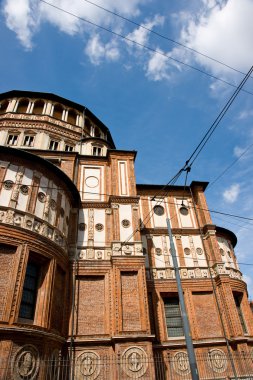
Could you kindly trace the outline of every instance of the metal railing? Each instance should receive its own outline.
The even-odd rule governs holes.
[[[187,353],[183,351],[154,353],[154,356],[148,357],[143,350],[139,349],[139,351],[133,351],[129,350],[128,354],[116,357],[99,355],[98,351],[92,350],[85,350],[78,353],[71,364],[67,357],[55,356],[52,358],[44,358],[36,357],[23,352],[20,356],[15,356],[7,362],[0,359],[0,380],[111,380],[128,380],[132,379],[151,380],[191,380],[190,368]],[[231,362],[225,352],[219,349],[212,349],[204,354],[196,353],[196,357],[200,380],[231,380],[236,378],[232,369]],[[237,379],[253,380],[253,359],[252,352],[246,354],[242,353],[238,353],[231,355],[236,369]]]

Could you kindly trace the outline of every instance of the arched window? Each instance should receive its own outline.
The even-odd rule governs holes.
[[[4,100],[4,101],[0,103],[0,114],[4,114],[6,112],[9,102],[6,100]]]
[[[94,137],[101,138],[101,133],[98,127],[95,127],[94,130]]]
[[[19,113],[26,113],[28,108],[29,102],[29,100],[27,99],[21,99],[20,101],[19,99],[18,106],[16,112]]]
[[[67,122],[71,124],[76,125],[77,114],[76,111],[75,111],[71,109],[68,111],[68,115]]]
[[[84,130],[87,131],[87,132],[90,136],[91,132],[91,124],[89,119],[87,118],[85,118],[84,123]]]
[[[44,105],[45,104],[43,100],[38,100],[36,101],[35,101],[33,109],[33,114],[40,115],[43,113]]]
[[[64,110],[63,106],[59,104],[55,104],[54,107],[53,117],[54,117],[58,119],[62,120],[63,110]]]

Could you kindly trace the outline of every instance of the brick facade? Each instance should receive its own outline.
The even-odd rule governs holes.
[[[39,363],[47,357],[69,357],[78,365],[74,371],[75,379],[159,378],[150,358],[157,357],[164,363],[171,358],[179,363],[186,351],[185,336],[179,335],[180,309],[177,305],[178,294],[166,222],[166,216],[170,220],[193,342],[196,352],[228,356],[226,341],[233,353],[253,353],[253,318],[247,296],[247,289],[236,261],[234,250],[236,238],[232,232],[212,224],[204,193],[207,182],[194,182],[189,186],[170,186],[165,190],[159,185],[136,185],[134,169],[135,152],[116,150],[109,129],[87,109],[84,117],[84,107],[52,94],[12,91],[0,96],[0,343],[0,358],[4,363],[13,363],[5,368],[0,366],[0,379],[20,379],[28,376],[32,379],[46,379],[45,370]],[[94,365],[106,356],[121,364],[115,367],[108,365],[103,373]],[[28,134],[34,135],[33,146],[24,146],[24,137]],[[38,99],[42,102],[41,114],[26,111],[35,108]],[[16,135],[15,144],[7,144],[11,135]],[[68,112],[77,118],[68,119]],[[22,368],[25,358],[29,364]],[[64,111],[60,117],[59,106]],[[220,371],[226,376],[225,367]],[[18,108],[21,103],[27,106]]]

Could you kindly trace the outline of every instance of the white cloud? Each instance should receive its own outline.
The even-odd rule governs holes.
[[[65,33],[72,35],[85,31],[89,33],[94,30],[92,26],[82,21],[47,4],[41,2],[36,6],[34,0],[5,0],[3,9],[7,27],[16,33],[17,37],[25,48],[32,48],[32,38],[39,25],[44,22],[48,22],[55,26]],[[70,2],[67,0],[48,0],[56,7],[61,8],[82,18],[89,20],[102,26],[107,26],[112,25],[117,26],[118,19],[96,7],[81,0],[73,0]],[[143,0],[118,1],[110,0],[103,0],[103,6],[115,12],[118,12],[125,16],[137,16],[139,13],[139,6]]]
[[[99,35],[95,35],[91,37],[86,46],[85,51],[91,62],[95,65],[99,65],[103,59],[110,61],[115,61],[119,59],[120,55],[119,48],[118,50],[117,44],[115,41],[111,41],[107,43],[103,44],[100,39]]]
[[[29,51],[32,47],[32,41],[31,43],[32,36],[35,31],[38,24],[38,18],[34,17],[34,15],[36,12],[36,6],[33,6],[33,2],[30,0],[25,0],[19,1],[13,0],[9,0],[4,3],[3,9],[3,13],[6,19],[6,24],[8,28],[16,33],[18,38],[23,46]]]
[[[227,189],[223,192],[223,197],[226,202],[230,203],[234,203],[237,199],[240,192],[240,185],[238,184],[233,184]]]
[[[154,53],[149,60],[146,65],[146,76],[151,80],[155,81],[159,81],[165,79],[169,79],[170,77],[168,73],[169,65],[168,58],[158,53]],[[156,49],[161,52],[163,51]]]
[[[252,21],[253,7],[253,0],[239,0],[216,1],[201,0],[205,6],[201,8],[199,15],[188,15],[188,24],[183,27],[181,31],[181,42],[196,50],[225,63],[243,72],[247,72],[251,66],[253,61],[253,51],[252,47],[253,39],[253,25]],[[213,74],[232,79],[238,76],[228,68],[217,63],[201,55],[194,54],[193,59],[210,70]]]
[[[147,29],[153,30],[151,29],[155,26],[162,25],[164,22],[164,17],[159,15],[155,15],[153,19],[154,20],[149,20],[145,23],[141,24],[141,26],[137,28],[132,32],[127,35],[127,38],[136,42],[139,44],[147,44],[150,33]],[[129,45],[132,42],[128,42]]]

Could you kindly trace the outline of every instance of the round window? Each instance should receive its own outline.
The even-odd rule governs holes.
[[[187,216],[189,212],[187,207],[185,206],[181,206],[180,209],[179,208],[181,214],[185,216]]]
[[[184,251],[185,255],[190,255],[190,252],[191,254],[190,248],[185,248]]]
[[[80,231],[85,231],[86,227],[86,224],[84,223],[79,223],[79,226],[78,227]]]
[[[14,184],[14,182],[10,180],[6,180],[5,182],[4,180],[4,188],[7,190],[11,190]]]
[[[153,209],[155,214],[159,216],[162,216],[163,215],[165,211],[163,206],[159,205],[155,205]]]
[[[121,220],[123,221],[121,222],[123,227],[128,228],[130,225],[130,221],[126,219],[123,219],[125,220]]]
[[[98,222],[95,226],[96,230],[100,232],[100,230],[101,232],[104,228],[103,224],[99,223]]]
[[[162,252],[161,248],[156,248],[155,252],[156,252],[157,255],[161,255],[162,253]]]
[[[203,251],[202,252],[202,248],[197,248],[196,251],[198,255],[202,255]]]
[[[39,192],[38,194],[38,198],[40,202],[45,202],[46,194],[42,192]]]
[[[23,195],[27,195],[29,191],[29,189],[27,185],[22,185],[20,188],[20,190]]]

